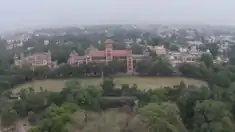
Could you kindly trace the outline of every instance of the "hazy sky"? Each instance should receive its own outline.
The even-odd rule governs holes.
[[[7,29],[39,27],[61,26],[78,24],[102,24],[106,23],[111,24],[122,23],[120,24],[131,23],[141,24],[152,23],[181,23],[204,24],[216,24],[235,25],[235,0],[0,0],[0,14],[1,18],[0,23],[0,30]]]

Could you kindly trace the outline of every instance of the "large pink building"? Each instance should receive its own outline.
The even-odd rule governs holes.
[[[71,52],[68,60],[68,64],[73,65],[79,66],[81,64],[85,62],[86,63],[93,62],[100,63],[104,63],[109,64],[107,63],[115,59],[116,59],[120,61],[124,61],[126,64],[128,74],[133,72],[133,63],[132,52],[130,49],[118,50],[114,50],[112,46],[113,45],[113,41],[109,39],[105,42],[105,50],[98,50],[94,48],[91,48],[87,54],[83,56],[78,56],[80,55],[76,52],[75,51]]]

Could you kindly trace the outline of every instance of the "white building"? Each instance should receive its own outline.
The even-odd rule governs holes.
[[[198,46],[204,44],[200,41],[188,41],[187,43],[190,45],[197,45]]]
[[[182,52],[187,52],[188,50],[188,48],[182,47],[180,47],[179,50],[179,52],[184,53]]]
[[[163,45],[159,46],[155,46],[154,49],[157,55],[163,55],[167,54],[166,49]]]
[[[177,66],[178,64],[185,63],[196,63],[200,58],[202,54],[206,54],[210,53],[209,51],[205,52],[200,52],[196,49],[195,45],[194,47],[191,47],[191,50],[181,49],[181,52],[169,52],[168,54],[168,58],[170,62],[173,66]]]
[[[49,40],[44,40],[44,45],[48,45],[50,43]]]

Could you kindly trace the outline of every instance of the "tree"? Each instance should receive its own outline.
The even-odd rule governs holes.
[[[3,126],[9,126],[13,124],[14,124],[18,117],[18,116],[17,112],[13,109],[9,107],[5,108],[4,108],[1,113],[1,122]]]
[[[27,102],[24,100],[19,100],[15,102],[13,107],[17,112],[19,115],[20,116],[22,117],[27,116],[27,112],[28,108]]]
[[[229,86],[231,83],[230,79],[226,71],[221,71],[217,73],[213,76],[213,80],[214,84],[215,84],[221,87],[225,88],[229,87]]]
[[[153,38],[150,43],[152,46],[163,45],[165,45],[163,46],[167,49],[169,49],[170,45],[169,40],[164,39],[159,37],[155,38]]]
[[[135,44],[131,47],[132,49],[132,53],[135,54],[142,54],[144,50],[144,49],[141,45],[137,44]]]
[[[197,103],[194,109],[195,114],[194,117],[194,131],[196,132],[200,131],[201,132],[206,132],[210,131],[217,132],[232,132],[235,130],[234,125],[232,119],[232,115],[229,110],[223,102],[211,100],[205,100],[205,101]]]
[[[70,114],[72,114],[72,110],[71,112],[70,108],[61,106],[61,107],[55,105],[51,105],[47,110],[45,114],[45,119],[43,119],[37,127],[31,129],[30,131],[33,132],[43,132],[47,131],[56,132],[68,132],[68,130],[66,126],[71,120],[71,118]]]
[[[184,81],[181,81],[179,85],[181,88],[187,88],[187,86]]]
[[[169,103],[161,103],[157,104],[155,103],[151,103],[147,105],[140,109],[140,115],[142,123],[146,125],[150,132],[185,132],[187,131],[180,117],[178,108],[175,104]]]
[[[34,77],[36,77],[40,79],[44,79],[50,71],[51,70],[47,67],[38,67],[36,68],[35,68],[33,72],[34,72]]]
[[[28,120],[30,124],[35,124],[37,120],[36,115],[34,112],[30,111],[28,114]]]
[[[229,63],[234,65],[235,63],[235,45],[231,46],[231,49],[230,49],[228,57],[229,57]]]
[[[213,66],[213,59],[211,55],[207,54],[202,54],[201,59],[200,57],[200,61],[204,62],[207,67],[210,68]]]
[[[161,38],[153,38],[152,41],[151,45],[154,46],[158,45],[162,45],[161,40]]]
[[[75,103],[82,108],[90,110],[99,110],[99,101],[102,95],[102,90],[93,86],[82,86],[80,82],[76,80],[72,80],[74,81],[71,81],[66,85],[67,87],[61,91],[61,98],[65,98],[67,100],[65,100],[66,102]]]
[[[173,71],[173,69],[172,65],[169,63],[170,62],[162,58],[160,58],[158,59],[156,64],[152,70],[156,70],[157,71],[157,75],[166,76],[172,75]]]
[[[105,78],[103,81],[102,85],[103,91],[104,93],[102,94],[107,95],[114,89],[115,85],[113,81],[113,79],[109,78]]]
[[[104,69],[104,74],[107,75],[113,75],[119,72],[126,72],[126,67],[125,63],[119,61],[115,59],[111,61],[110,61],[106,67]]]
[[[171,45],[169,49],[169,50],[178,52],[179,51],[179,47],[176,45]]]
[[[151,61],[147,60],[142,61],[138,62],[137,61],[136,72],[137,72],[141,75],[147,75],[149,72],[151,65]]]
[[[206,48],[209,49],[214,59],[215,57],[216,59],[216,57],[219,53],[218,49],[219,49],[218,45],[215,43],[209,43],[211,44],[206,44]]]
[[[35,92],[33,88],[28,88],[30,89],[24,89],[20,92],[20,96],[22,100],[23,101],[19,103],[21,104],[17,104],[15,107],[17,111],[21,112],[23,112],[19,114],[25,114],[25,109],[30,110],[34,112],[38,112],[44,109],[48,104],[47,95],[49,94],[45,91]]]
[[[200,65],[197,65],[188,63],[185,63],[181,64],[178,68],[178,69],[182,74],[182,75],[186,77],[190,77],[204,79],[203,76],[203,74],[201,72]]]
[[[209,88],[206,87],[198,88],[192,86],[188,86],[188,88],[183,90],[180,96],[181,97],[178,97],[177,101],[176,101],[179,108],[181,112],[181,116],[183,120],[184,123],[188,129],[192,129],[193,127],[193,126],[194,108],[197,102],[199,102],[207,99],[211,96],[211,92]]]
[[[77,104],[81,107],[85,109],[92,110],[98,110],[100,109],[99,102],[101,98],[102,94],[102,90],[99,89],[93,86],[87,86],[89,87],[84,87],[77,90],[75,94],[75,99]]]

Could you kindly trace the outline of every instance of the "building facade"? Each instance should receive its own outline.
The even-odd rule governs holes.
[[[210,52],[209,51],[205,52],[198,51],[196,48],[197,47],[192,47],[191,50],[180,50],[180,52],[169,52],[168,55],[167,54],[169,60],[172,65],[173,66],[177,66],[178,64],[185,63],[194,63],[198,62],[202,54],[210,54]]]
[[[93,47],[94,48],[90,48],[88,52],[83,56],[79,56],[79,54],[78,53],[74,51],[70,53],[68,60],[68,64],[71,65],[78,66],[83,63],[87,63],[86,64],[90,62],[103,63],[107,64],[111,61],[115,59],[126,63],[127,71],[128,73],[132,73],[133,71],[133,61],[132,52],[130,49],[118,50],[114,50],[113,47],[113,43],[115,43],[111,40],[109,39],[105,41],[105,49],[103,50],[98,50]]]
[[[51,53],[49,52],[45,52],[41,53],[38,53],[28,56],[25,57],[23,53],[19,57],[15,55],[14,62],[16,66],[22,67],[23,65],[27,65],[31,67],[32,68],[40,67],[45,66],[50,67],[48,68],[52,68],[56,67],[56,63],[52,61]]]
[[[167,54],[166,49],[163,45],[159,46],[155,46],[154,49],[155,49],[156,55],[166,55]]]

